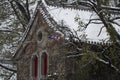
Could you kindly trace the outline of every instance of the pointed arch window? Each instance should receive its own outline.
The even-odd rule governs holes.
[[[38,75],[38,58],[35,54],[32,59],[32,73],[33,79],[37,79]]]
[[[48,56],[46,52],[43,52],[41,56],[41,76],[45,78],[46,78],[48,69]]]

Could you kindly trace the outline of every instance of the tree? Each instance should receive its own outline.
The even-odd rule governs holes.
[[[2,77],[6,80],[10,79],[14,74],[15,76],[16,70],[15,66],[13,66],[13,64],[14,60],[13,62],[11,59],[15,51],[21,37],[23,32],[26,30],[26,27],[31,17],[30,12],[31,14],[31,9],[29,9],[30,7],[29,5],[33,4],[36,1],[22,0],[1,0],[0,3],[0,11],[1,9],[0,16],[0,39],[1,37],[0,42],[0,77]]]
[[[115,8],[111,7],[110,2],[112,0],[73,0],[75,1],[69,0],[46,0],[47,2],[51,4],[51,2],[55,3],[54,5],[58,6],[61,5],[64,7],[70,6],[70,5],[74,8],[79,9],[79,5],[82,5],[88,7],[92,10],[98,15],[99,19],[104,25],[105,28],[106,26],[107,31],[110,36],[110,40],[113,44],[109,46],[93,45],[88,45],[84,43],[82,43],[80,37],[76,34],[75,36],[71,30],[66,27],[57,27],[58,31],[59,30],[69,37],[69,40],[65,43],[68,48],[70,52],[67,52],[68,58],[75,58],[75,64],[77,64],[81,66],[77,67],[76,73],[77,74],[73,75],[77,77],[76,80],[82,79],[80,80],[91,79],[96,79],[100,78],[102,80],[106,79],[106,75],[108,80],[111,78],[112,79],[119,79],[120,67],[119,62],[120,54],[119,45],[120,47],[119,41],[120,43],[120,36],[112,24],[120,25],[116,20],[120,19],[120,17],[119,16],[113,17],[111,15],[112,12],[120,10],[119,8]],[[26,30],[26,26],[31,18],[29,6],[30,8],[30,4],[34,3],[34,1],[30,2],[27,0],[1,0],[0,7],[1,10],[0,15],[1,26],[3,27],[0,31],[1,42],[0,43],[0,51],[2,51],[0,54],[2,55],[2,59],[4,56],[4,59],[10,59],[12,56],[15,50],[18,43],[19,38],[21,37],[21,33],[25,31]],[[8,71],[4,70],[4,74],[1,75],[9,78],[8,76],[12,77],[10,76],[17,71],[4,65],[1,60],[0,66],[5,69],[10,70]],[[114,0],[115,5],[112,6],[120,6],[117,4],[117,0]],[[112,72],[111,75],[114,75],[109,78],[108,77],[110,72]],[[88,24],[85,27],[90,24],[92,20],[90,20]],[[105,73],[104,77],[102,77],[103,72]],[[79,41],[76,43],[75,39]],[[6,73],[6,71],[9,75],[5,75]],[[79,73],[81,75],[83,75],[78,77]],[[5,62],[8,60],[2,60]],[[75,51],[70,51],[73,50],[73,47]],[[79,46],[78,43],[81,43]],[[13,72],[8,72],[11,71]],[[87,73],[87,78],[86,76]],[[94,51],[93,49],[94,47]],[[92,75],[91,73],[92,71]]]

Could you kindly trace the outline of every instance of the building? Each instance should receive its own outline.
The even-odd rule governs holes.
[[[65,46],[66,41],[68,37],[66,32],[66,35],[62,33],[61,29],[63,28],[65,29],[68,25],[71,30],[72,31],[80,29],[77,27],[79,26],[75,20],[81,20],[86,23],[91,19],[97,18],[96,14],[94,13],[88,8],[81,6],[82,7],[81,10],[70,9],[69,6],[65,8],[61,7],[49,6],[44,0],[41,1],[40,0],[36,8],[33,16],[31,20],[28,25],[27,29],[24,34],[19,46],[14,56],[14,60],[17,60],[17,76],[17,80],[44,80],[48,79],[53,80],[71,80],[75,79],[74,75],[78,64],[74,63],[75,59],[68,59],[70,56],[70,54],[66,54],[68,51],[71,52],[76,49],[74,47],[70,48]],[[101,41],[110,37],[108,35],[107,37],[106,29],[101,30],[104,31],[98,36],[100,28],[104,25],[102,24],[97,24],[97,28],[95,28],[96,26],[96,24],[90,24],[88,27],[87,32],[83,31],[84,35],[81,33],[77,32],[78,36],[82,35],[81,39],[81,43],[78,44],[76,40],[76,44],[80,45],[83,43],[87,43],[87,45],[91,45],[91,48],[94,48],[94,45],[96,48],[96,44],[99,45],[111,45],[111,43],[107,43],[107,41],[103,41],[105,42]],[[94,30],[91,34],[91,31],[90,30]],[[83,24],[84,25],[85,24],[81,22],[81,24]],[[87,38],[86,36],[87,34]]]

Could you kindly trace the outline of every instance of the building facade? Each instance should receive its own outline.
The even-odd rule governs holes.
[[[61,34],[57,33],[55,33],[53,29],[50,29],[50,27],[48,23],[46,21],[43,14],[42,14],[38,8],[44,5],[40,4],[37,7],[36,11],[33,18],[30,23],[27,30],[26,31],[17,50],[15,55],[14,56],[14,60],[18,61],[17,62],[16,67],[17,65],[17,80],[45,80],[49,78],[53,79],[64,80],[65,66],[65,48],[63,48],[62,37],[61,39]]]
[[[47,5],[44,0],[40,0],[37,6],[33,16],[30,22],[31,23],[29,23],[18,48],[13,58],[13,59],[17,61],[16,65],[17,67],[17,80],[77,80],[76,77],[76,72],[80,65],[79,66],[77,62],[74,61],[78,60],[75,58],[70,58],[67,53],[76,50],[76,48],[75,48],[70,45],[67,45],[66,47],[66,42],[67,38],[65,38],[65,34],[64,36],[60,31],[57,30],[59,26],[59,19],[54,17],[55,14],[51,15],[47,13],[52,13],[52,11],[49,11],[53,9],[52,7],[47,8],[46,5]],[[75,43],[81,47],[83,46],[84,47],[83,43],[85,43],[85,45],[89,45],[92,50],[95,51],[95,48],[99,45],[101,45],[101,44],[105,46],[107,45],[111,45],[111,43],[105,43],[93,41],[81,41],[81,43]],[[90,12],[89,8],[84,8],[88,10],[86,11],[83,10],[79,13],[83,13],[80,15],[84,16],[82,14],[86,13],[87,15],[84,17],[82,18],[90,17],[92,12]],[[68,14],[69,13],[65,13],[67,17]],[[73,26],[72,28],[73,30],[74,25],[70,24]],[[99,52],[100,49],[96,50],[97,51]],[[92,35],[95,35],[93,32]],[[92,25],[93,27],[96,25]],[[77,54],[79,53],[75,53],[75,55]],[[76,11],[74,10],[73,10],[74,12]],[[63,17],[61,16],[60,16],[61,18]],[[72,20],[71,23],[73,22]],[[64,25],[63,23],[62,26]],[[72,16],[74,16],[73,14]],[[73,56],[74,57],[74,53]],[[73,19],[74,21],[74,18]],[[67,21],[66,22],[67,24]],[[91,35],[90,36],[91,38]],[[103,36],[102,37],[103,39]],[[97,43],[97,46],[96,45]]]

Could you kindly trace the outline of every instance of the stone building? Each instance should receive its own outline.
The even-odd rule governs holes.
[[[61,43],[62,34],[54,32],[54,30],[49,27],[51,27],[50,24],[47,23],[44,14],[40,11],[42,10],[44,10],[44,5],[40,2],[37,6],[37,7],[31,21],[30,22],[27,28],[27,29],[24,34],[22,39],[21,40],[20,44],[14,56],[14,60],[18,61],[17,62],[17,80],[42,80],[47,78],[50,77],[56,78],[56,76],[58,76],[57,78],[60,80],[65,80],[61,77],[64,77],[65,69],[65,62],[64,51],[65,53],[63,46],[62,48],[63,43]],[[41,7],[41,10],[40,9]]]
[[[71,30],[75,29],[75,31],[77,26],[78,28],[78,23],[76,26],[76,22],[74,20],[75,18],[80,16],[80,20],[81,18],[84,22],[85,21],[91,16],[93,12],[89,10],[89,8],[84,7],[85,10],[83,10],[83,6],[80,7],[82,7],[81,10],[72,10],[69,8],[64,8],[60,7],[50,6],[44,1],[46,0],[40,0],[37,5],[33,16],[29,23],[25,32],[20,42],[20,44],[13,58],[17,61],[17,65],[16,63],[17,69],[17,80],[44,80],[48,79],[53,80],[74,80],[73,75],[75,72],[76,65],[77,64],[73,63],[75,59],[70,59],[68,60],[66,56],[66,52],[68,52],[68,48],[69,47],[65,47],[65,43],[67,39],[66,35],[62,34],[63,33],[59,31],[60,29],[58,28],[62,25],[63,26],[69,26]],[[110,43],[103,43],[100,41],[98,41],[98,39],[104,39],[107,37],[108,37],[104,29],[103,32],[99,37],[97,37],[93,40],[92,41],[94,35],[94,37],[98,35],[99,34],[99,30],[101,27],[101,25],[96,28],[96,24],[91,24],[91,26],[87,26],[90,28],[88,30],[95,28],[93,32],[90,35],[90,31],[87,32],[88,37],[86,37],[91,39],[87,40],[84,34],[83,36],[82,34],[83,38],[81,38],[82,43],[86,42],[88,44],[106,44],[110,45]],[[69,49],[71,52],[73,48],[71,50]],[[81,15],[76,15],[79,14]]]

